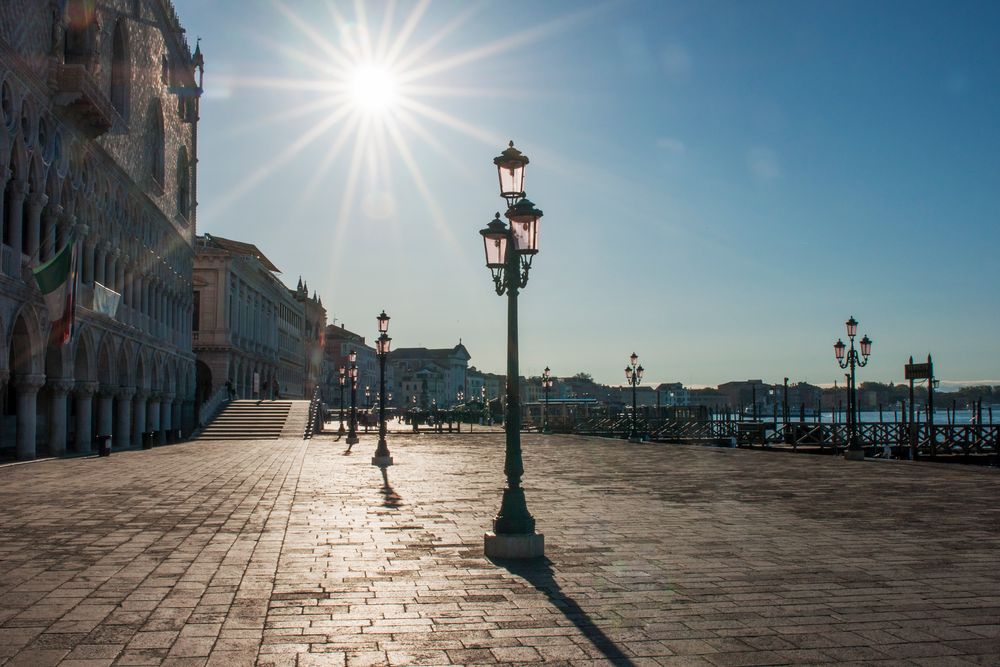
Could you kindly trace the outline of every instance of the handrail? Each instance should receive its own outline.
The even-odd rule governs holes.
[[[225,385],[221,385],[210,397],[203,402],[199,409],[199,426],[204,426],[214,418],[220,410],[222,405],[228,397],[228,390]]]

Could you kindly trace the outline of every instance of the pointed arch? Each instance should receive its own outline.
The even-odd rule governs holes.
[[[117,376],[116,367],[116,361],[117,357],[111,334],[105,333],[102,338],[98,348],[97,365],[97,380],[101,383],[107,385],[115,385]]]
[[[96,380],[96,365],[94,335],[89,325],[82,325],[76,337],[76,342],[73,348],[73,376],[78,383]]]
[[[21,375],[40,374],[43,368],[44,354],[44,337],[40,319],[33,306],[25,303],[14,317],[9,346],[9,369],[14,374]]]
[[[119,362],[117,370],[117,385],[124,387],[134,387],[133,370],[135,355],[132,349],[132,345],[124,341],[120,346],[118,357]]]

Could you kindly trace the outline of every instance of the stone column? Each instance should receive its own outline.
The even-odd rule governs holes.
[[[29,211],[27,247],[27,254],[32,257],[38,258],[40,247],[39,247],[41,232],[41,214],[44,207],[48,200],[47,196],[41,193],[32,193],[29,198]]]
[[[67,394],[73,389],[75,382],[71,379],[61,379],[49,379],[47,383],[51,392],[49,424],[49,455],[54,456],[65,455],[67,443]]]
[[[17,391],[16,416],[16,448],[18,460],[30,460],[36,457],[36,424],[37,392],[44,385],[45,376],[40,374],[15,375],[12,382]]]
[[[155,393],[150,393],[148,402],[147,413],[147,423],[146,430],[158,432],[160,429],[160,395]]]
[[[43,262],[52,258],[57,248],[57,222],[60,217],[60,207],[55,206],[51,206],[46,209],[43,218],[42,248],[40,258]]]
[[[94,436],[92,426],[92,397],[97,389],[97,382],[77,382],[74,392],[76,401],[76,426],[75,451],[79,453],[87,453],[91,451]]]
[[[120,387],[116,393],[117,403],[117,423],[114,434],[113,442],[115,447],[121,449],[125,449],[131,446],[132,440],[132,418],[131,413],[132,401],[132,397],[135,392],[135,388],[131,387]]]
[[[15,266],[19,267],[23,244],[22,233],[23,211],[23,202],[26,195],[26,190],[24,184],[19,181],[15,181],[10,185],[11,191],[10,206],[7,212],[6,223],[9,228],[9,245],[14,249]]]
[[[165,444],[167,441],[167,432],[171,429],[172,419],[171,405],[175,395],[168,393],[163,393],[160,399],[160,427],[158,431],[158,440],[159,444]]]
[[[191,400],[183,401],[181,412],[181,427],[185,436],[190,435],[194,428],[195,424],[195,401]]]
[[[92,285],[95,278],[94,273],[96,246],[95,242],[91,239],[87,239],[84,244],[83,261],[83,283]]]
[[[101,243],[96,246],[95,253],[94,265],[93,269],[94,273],[93,280],[102,284],[106,284],[106,280],[105,273],[108,247],[106,243]]]
[[[149,398],[149,392],[140,388],[135,393],[133,404],[133,421],[132,444],[137,447],[142,445],[142,434],[147,430],[147,424],[146,420],[147,412],[147,402]]]
[[[107,264],[105,270],[105,275],[106,281],[102,281],[106,287],[113,291],[118,291],[116,283],[117,275],[117,259],[120,253],[117,247],[111,246],[109,249],[106,260]]]
[[[114,394],[117,390],[117,386],[101,384],[99,388],[98,405],[98,423],[96,436],[113,435],[113,426],[112,422],[113,414],[113,402]]]
[[[171,407],[172,411],[171,424],[171,428],[175,431],[179,429],[183,431],[182,412],[182,402],[179,398],[175,398]]]

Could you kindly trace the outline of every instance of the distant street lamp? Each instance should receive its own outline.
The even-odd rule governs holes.
[[[359,440],[357,432],[357,401],[358,379],[358,368],[356,364],[357,354],[356,350],[351,350],[348,356],[350,365],[348,371],[348,375],[351,381],[351,412],[348,435],[346,441],[348,445],[356,444]]]
[[[370,386],[366,385],[365,388],[364,393],[366,404],[366,410],[371,407],[371,400],[370,402],[371,397]]]
[[[484,384],[480,391],[481,397],[481,401],[483,408],[483,424],[488,426],[489,422],[489,418],[488,405],[486,399],[486,388]]]
[[[542,376],[542,386],[544,394],[543,430],[541,431],[546,434],[550,433],[548,426],[549,398],[550,391],[553,385],[550,368],[547,366],[544,370]]]
[[[345,433],[344,420],[344,393],[347,377],[345,365],[341,364],[339,368],[339,376],[340,398],[339,422],[338,435],[342,437]]]
[[[497,296],[507,294],[508,304],[506,417],[505,424],[506,441],[504,470],[507,478],[500,509],[493,522],[493,531],[484,536],[484,549],[486,557],[503,558],[533,558],[544,556],[544,536],[535,532],[535,521],[528,510],[521,480],[524,471],[520,439],[521,416],[519,391],[517,298],[519,290],[526,286],[533,256],[538,252],[538,237],[539,221],[543,214],[524,195],[524,170],[530,160],[510,143],[509,147],[493,160],[499,177],[500,193],[509,205],[505,215],[510,225],[502,223],[499,212],[480,233],[484,241],[486,264],[492,274]]]
[[[417,408],[417,396],[415,393],[412,397],[412,410],[411,417],[412,429],[414,433],[418,433]]]
[[[859,439],[858,429],[856,373],[856,367],[863,367],[867,364],[871,351],[872,342],[866,334],[860,341],[860,357],[854,345],[854,339],[856,335],[858,323],[852,316],[846,323],[847,332],[850,343],[845,360],[845,350],[846,346],[840,338],[834,345],[835,356],[839,365],[842,369],[851,369],[847,377],[848,385],[848,448],[845,454],[845,459],[854,460],[863,460],[864,452]]]
[[[390,349],[391,339],[387,333],[389,320],[390,318],[383,310],[377,318],[380,335],[376,341],[376,351],[379,359],[380,373],[379,412],[379,437],[376,451],[371,463],[384,469],[392,465],[393,461],[386,442],[385,399],[386,393],[385,376],[386,360]]]
[[[637,387],[641,382],[644,369],[641,365],[636,366],[638,357],[634,352],[630,357],[630,365],[625,367],[625,372],[626,378],[632,389],[632,412],[630,424],[630,433],[629,440],[632,442],[641,442],[642,438],[638,435],[636,418],[637,408]]]

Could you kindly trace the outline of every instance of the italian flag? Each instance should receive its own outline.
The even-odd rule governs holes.
[[[49,261],[33,269],[35,279],[44,297],[52,327],[51,340],[60,344],[67,344],[73,336],[76,295],[77,291],[77,268],[78,258],[77,245],[71,236],[63,248]]]

